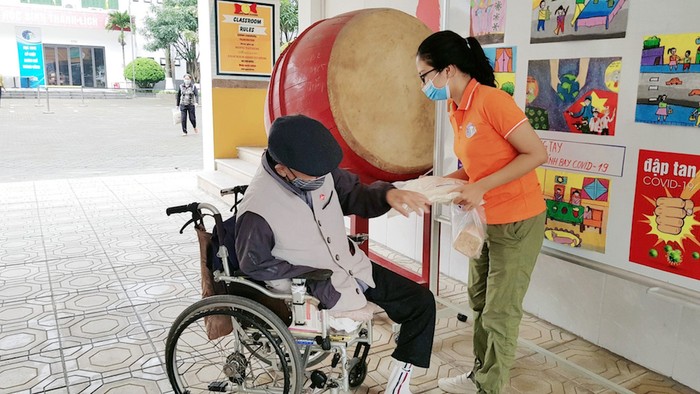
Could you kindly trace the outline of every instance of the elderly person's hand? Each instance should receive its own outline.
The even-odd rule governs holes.
[[[392,189],[387,192],[386,198],[389,205],[403,215],[403,216],[408,217],[411,211],[421,215],[425,212],[429,212],[431,204],[427,197],[420,193],[404,190],[396,189]]]

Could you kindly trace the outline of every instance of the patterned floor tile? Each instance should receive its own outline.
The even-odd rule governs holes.
[[[127,337],[120,337],[119,339],[97,342],[93,344],[68,348],[63,350],[67,375],[71,384],[78,383],[73,379],[87,378],[91,380],[96,379],[102,379],[123,374],[129,374],[133,371],[139,371],[143,368],[161,364],[155,353],[153,348],[148,339],[135,339]]]
[[[201,291],[193,286],[190,282],[181,277],[170,280],[154,280],[146,282],[123,279],[121,281],[125,291],[134,306],[180,299],[195,299],[201,296]]]
[[[48,266],[51,274],[55,273],[63,275],[74,275],[89,272],[97,271],[114,272],[110,262],[106,255],[102,254],[103,255],[98,255],[74,257],[49,261]]]
[[[59,319],[85,315],[91,313],[114,310],[124,308],[131,307],[131,303],[126,293],[123,289],[114,287],[108,287],[99,290],[95,289],[87,291],[70,293],[55,301],[56,313]]]
[[[43,239],[39,237],[32,237],[28,238],[11,238],[4,241],[0,241],[0,264],[7,265],[11,265],[19,263],[24,263],[37,262],[46,260],[46,254],[44,250],[44,246]]]
[[[70,317],[59,318],[57,322],[63,348],[77,346],[94,344],[98,342],[122,338],[142,339],[147,338],[140,324],[137,316],[133,308],[122,308],[105,312],[93,313]]]
[[[150,263],[161,262],[168,258],[160,247],[156,245],[150,245],[145,247],[137,249],[112,249],[107,252],[108,259],[114,267],[126,265],[128,266],[141,265],[146,265]]]
[[[4,325],[0,326],[0,362],[36,354],[43,354],[52,351],[60,350],[60,346],[58,332],[55,328],[41,328],[29,327],[24,323],[12,325]]]
[[[151,331],[169,329],[179,314],[192,304],[198,301],[200,297],[195,298],[181,299],[164,302],[147,304],[136,306],[135,308],[144,326],[146,331],[150,333]]]
[[[10,393],[38,393],[66,387],[66,381],[64,377],[60,351],[54,351],[41,354],[33,354],[29,356],[2,361],[0,361],[0,381],[2,384],[3,392]]]
[[[45,262],[19,265],[13,265],[5,266],[0,273],[0,305],[14,301],[49,297],[52,295],[51,290],[51,286]]]

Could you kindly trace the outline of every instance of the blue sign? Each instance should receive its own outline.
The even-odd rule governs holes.
[[[41,32],[39,28],[23,27],[16,27],[16,33],[21,85],[24,88],[34,88],[45,83],[44,70],[44,62],[43,49],[41,37]]]

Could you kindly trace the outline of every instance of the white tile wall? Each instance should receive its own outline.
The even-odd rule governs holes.
[[[681,319],[681,305],[669,299],[656,296],[648,293],[648,287],[632,283],[616,277],[607,277],[604,293],[604,302],[601,315],[600,345],[614,352],[625,356],[647,367],[668,376],[672,375],[677,343],[677,336]]]
[[[700,307],[683,307],[677,339],[677,346],[675,350],[675,359],[673,365],[673,373],[672,377],[679,382],[694,388],[700,391]]]
[[[531,279],[531,283],[523,305],[526,311],[562,327],[593,342],[597,341],[600,324],[599,319],[603,295],[604,274],[569,263],[563,263],[551,257],[544,255],[540,255]]]

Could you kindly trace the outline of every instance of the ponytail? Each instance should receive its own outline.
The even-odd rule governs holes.
[[[472,37],[467,37],[466,40],[474,58],[475,65],[473,73],[471,76],[477,80],[481,84],[493,87],[496,87],[495,77],[493,68],[488,58],[485,54],[480,44],[476,38]]]
[[[441,31],[431,35],[422,42],[419,47],[417,53],[418,57],[432,67],[438,70],[442,70],[450,65],[454,65],[461,71],[469,75],[480,83],[487,86],[496,87],[495,77],[491,63],[487,57],[478,41],[473,37],[463,38],[456,33],[451,31]]]

